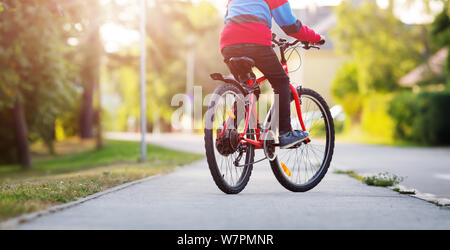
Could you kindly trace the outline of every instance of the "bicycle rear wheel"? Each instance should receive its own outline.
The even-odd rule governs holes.
[[[305,192],[313,188],[318,185],[327,172],[333,155],[335,139],[334,123],[328,106],[324,99],[316,92],[310,89],[302,88],[301,91],[297,90],[301,101],[302,116],[307,130],[310,134],[310,142],[304,142],[292,148],[286,149],[279,149],[276,158],[270,162],[273,172],[280,184],[290,191],[297,192]],[[296,112],[295,102],[291,101],[291,125],[294,130],[302,130],[298,116]]]
[[[243,94],[238,88],[230,84],[224,84],[216,89],[211,99],[205,118],[205,147],[207,159],[210,171],[214,181],[220,190],[227,194],[236,194],[240,192],[244,189],[248,182],[252,171],[254,158],[254,146],[250,144],[243,144],[239,142],[239,135],[245,130],[245,102]],[[250,129],[247,132],[246,137],[250,139],[254,139],[254,131]],[[246,159],[242,163],[240,159]]]

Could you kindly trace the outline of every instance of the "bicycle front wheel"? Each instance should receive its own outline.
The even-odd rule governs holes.
[[[279,149],[277,156],[273,161],[270,161],[271,167],[279,183],[287,189],[294,192],[305,192],[313,188],[318,185],[325,175],[329,167],[333,155],[335,139],[334,123],[328,106],[324,99],[316,92],[310,89],[302,88],[298,92],[301,102],[301,107],[303,119],[306,129],[310,134],[309,141],[288,149]],[[295,101],[291,101],[291,125],[294,130],[302,130],[298,116],[296,112]]]

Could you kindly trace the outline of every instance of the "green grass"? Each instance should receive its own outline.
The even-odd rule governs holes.
[[[22,170],[17,166],[0,166],[0,221],[42,209],[54,205],[70,202],[124,183],[171,171],[176,167],[201,159],[202,155],[185,153],[166,149],[148,144],[148,161],[144,163],[137,163],[140,153],[140,147],[138,142],[106,141],[103,149],[98,151],[93,149],[81,150],[76,153],[44,158],[35,161],[33,170]]]
[[[71,172],[88,168],[115,163],[136,162],[140,155],[140,144],[135,142],[115,141],[106,141],[103,149],[99,150],[93,149],[73,154],[62,155],[36,161],[32,170],[28,170],[24,171],[17,166],[0,166],[0,179],[17,174],[21,175],[26,174],[53,174]],[[199,159],[198,155],[169,150],[151,145],[147,145],[148,161],[154,164],[175,164],[183,163],[192,159]]]
[[[397,185],[405,179],[403,177],[399,177],[393,174],[385,173],[380,173],[374,176],[365,177],[364,180],[365,183],[370,186],[390,187]]]
[[[339,170],[334,172],[337,174],[344,174],[349,176],[360,181],[364,181],[364,177],[358,175],[356,172],[352,171],[341,171]]]
[[[393,174],[390,174],[386,172],[384,173],[380,173],[376,175],[372,176],[363,177],[357,174],[356,172],[352,171],[338,171],[340,170],[334,172],[337,174],[344,174],[349,175],[349,176],[365,183],[370,186],[389,187],[391,187],[397,185],[403,181],[404,179],[403,177],[399,177]]]
[[[437,201],[435,200],[427,200],[427,202],[428,202],[435,205],[439,207],[443,207],[444,206]]]

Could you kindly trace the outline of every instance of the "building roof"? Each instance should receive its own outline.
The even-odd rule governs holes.
[[[439,50],[439,51],[429,58],[429,60],[411,71],[400,79],[399,82],[400,85],[408,87],[424,81],[430,80],[434,77],[443,75],[443,67],[447,58],[448,54],[448,48],[443,48]]]

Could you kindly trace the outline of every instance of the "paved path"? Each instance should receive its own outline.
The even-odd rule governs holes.
[[[450,200],[450,147],[434,148],[397,147],[344,143],[338,142],[335,151],[332,164],[335,169],[344,170],[352,170],[364,175],[364,174],[371,175],[384,172],[388,172],[405,178],[401,185],[409,188],[414,189],[421,193],[431,194],[436,198],[442,198]],[[203,146],[199,146],[203,141],[202,135],[194,135],[170,134],[168,135],[148,135],[148,141],[161,145],[181,150],[190,150],[191,152],[204,153]],[[138,134],[118,133],[109,133],[110,138],[133,140],[137,141],[141,139]],[[176,141],[181,143],[172,143]]]
[[[414,189],[422,193],[432,194],[436,197],[450,200],[450,147],[440,148],[395,147],[341,143],[336,147],[333,161],[341,170],[353,170],[361,174],[375,174],[383,172],[388,172],[405,178],[401,185]]]
[[[17,229],[450,229],[450,209],[441,208],[421,200],[397,193],[385,188],[370,187],[344,175],[338,175],[330,171],[318,187],[308,193],[293,193],[286,190],[277,182],[267,164],[262,163],[256,164],[249,186],[240,195],[225,195],[219,191],[213,182],[208,171],[206,161],[202,161],[180,168],[171,174],[159,177],[98,198],[60,212],[42,217],[22,225]],[[203,152],[201,136],[175,137],[167,136],[163,138],[167,146],[178,148],[182,144],[179,140],[183,140],[184,147],[197,152]],[[157,136],[148,138],[158,144]],[[168,141],[172,141],[170,146]]]

